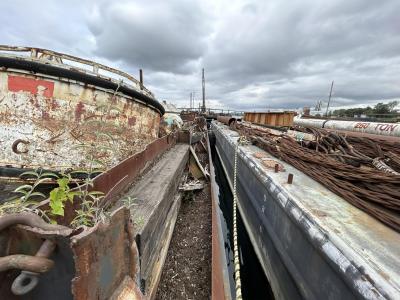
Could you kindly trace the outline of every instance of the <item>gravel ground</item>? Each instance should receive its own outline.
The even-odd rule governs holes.
[[[208,184],[204,189],[183,200],[180,210],[161,278],[157,294],[156,299],[210,299],[211,291],[211,209],[210,188]]]

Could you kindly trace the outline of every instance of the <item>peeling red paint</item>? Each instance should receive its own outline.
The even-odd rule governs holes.
[[[24,91],[33,94],[43,95],[45,97],[49,98],[53,97],[54,87],[54,82],[18,76],[8,75],[8,90],[14,92]]]

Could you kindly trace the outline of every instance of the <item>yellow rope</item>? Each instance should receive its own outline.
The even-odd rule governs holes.
[[[243,144],[246,142],[244,137],[239,137],[238,142],[235,148],[234,165],[234,171],[233,194],[233,228],[234,250],[234,272],[236,291],[236,299],[241,300],[242,298],[241,288],[240,269],[240,265],[238,245],[237,224],[237,168],[238,152],[239,144]]]

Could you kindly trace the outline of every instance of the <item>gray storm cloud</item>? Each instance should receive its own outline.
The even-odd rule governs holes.
[[[207,47],[207,25],[201,22],[206,16],[201,6],[194,2],[160,1],[150,1],[145,4],[130,1],[124,2],[104,2],[102,6],[95,6],[96,16],[89,21],[89,25],[95,37],[97,47],[95,53],[111,60],[121,60],[129,64],[134,64],[155,71],[184,73],[190,71],[190,64],[201,58]]]
[[[182,106],[188,104],[189,93],[194,90],[200,98],[202,66],[206,68],[207,82],[207,97],[209,104],[243,110],[274,108],[294,108],[314,104],[318,100],[326,100],[331,81],[335,80],[333,104],[337,106],[346,105],[370,104],[379,101],[399,98],[398,70],[400,70],[400,2],[396,0],[379,1],[345,0],[325,1],[297,0],[245,1],[89,1],[81,2],[75,1],[61,2],[46,0],[37,5],[30,1],[1,1],[0,8],[4,12],[0,25],[0,44],[32,45],[53,49],[97,60],[136,74],[139,67],[145,70],[145,82],[156,94],[160,100],[166,99]]]

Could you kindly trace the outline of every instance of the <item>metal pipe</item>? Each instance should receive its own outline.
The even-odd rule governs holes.
[[[334,81],[332,81],[331,88],[330,87],[330,92],[327,106],[326,111],[326,116],[328,116],[328,112],[330,104],[332,92],[333,87],[334,83]]]
[[[400,123],[385,123],[375,122],[353,121],[331,120],[308,118],[294,118],[294,124],[305,127],[311,127],[328,129],[330,130],[349,131],[379,135],[400,137]]]
[[[141,69],[139,70],[140,76],[140,89],[143,90],[143,70]]]
[[[287,182],[288,184],[292,184],[293,182],[293,174],[291,173],[288,174],[288,178]]]
[[[225,124],[226,125],[230,126],[232,122],[233,123],[237,121],[236,118],[235,118],[231,116],[217,116],[217,121],[218,121]]]
[[[23,173],[32,171],[34,172],[38,170],[39,169],[29,168],[20,168],[9,166],[0,166],[0,177],[10,177],[19,178],[23,180],[27,179],[36,178],[31,175],[27,175],[21,176]],[[86,179],[88,176],[88,174],[84,172],[81,173],[77,172],[72,172],[74,173],[69,173],[72,179]],[[57,176],[61,178],[61,171],[59,170],[46,169],[42,169],[40,170],[44,173],[52,173]],[[90,174],[90,178],[93,178],[102,173],[100,172],[94,172]]]

